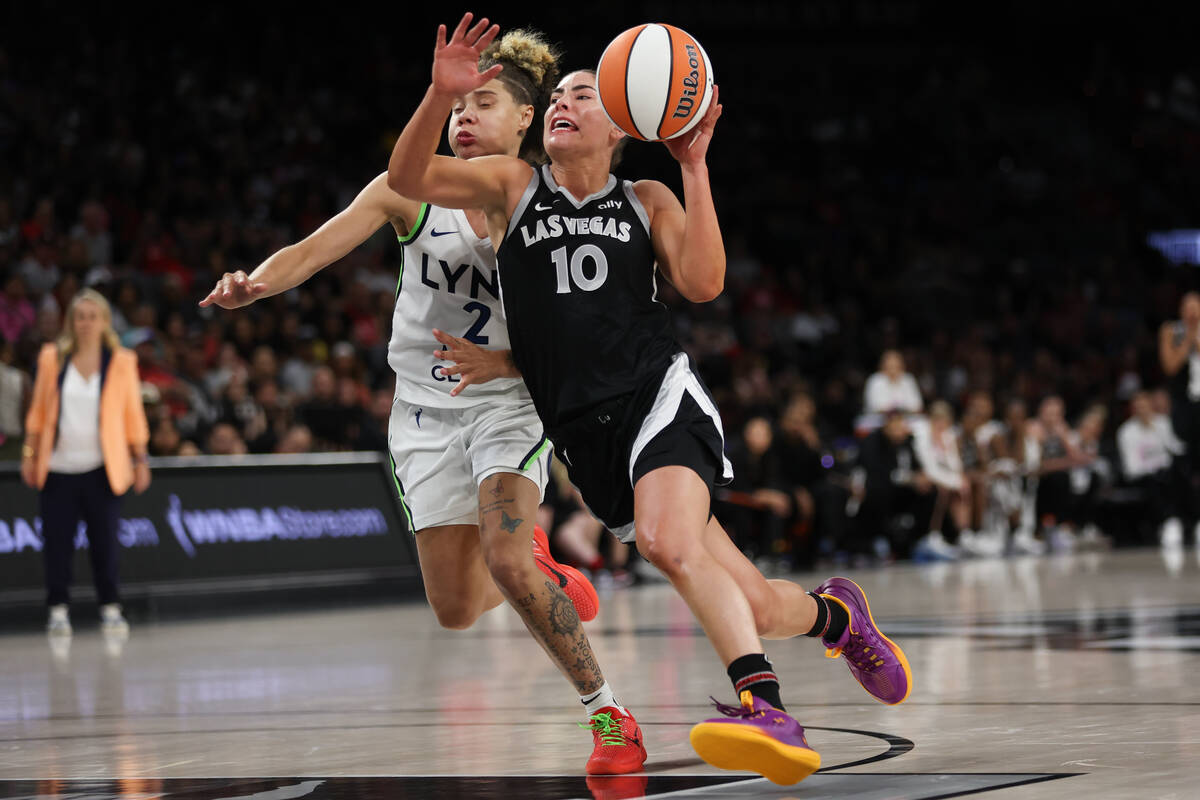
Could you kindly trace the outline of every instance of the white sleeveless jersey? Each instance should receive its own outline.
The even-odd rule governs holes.
[[[422,204],[416,223],[406,237],[399,237],[402,253],[388,362],[397,375],[396,396],[411,404],[443,408],[469,407],[487,402],[527,403],[532,402],[523,380],[506,378],[469,386],[455,398],[449,394],[459,378],[442,376],[438,370],[453,363],[437,359],[432,351],[442,348],[431,332],[435,328],[472,341],[488,350],[510,349],[495,256],[490,239],[476,237],[463,211]]]

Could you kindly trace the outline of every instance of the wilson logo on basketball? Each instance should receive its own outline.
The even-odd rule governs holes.
[[[617,36],[605,49],[596,72],[598,93],[603,107],[612,122],[630,136],[641,140],[654,141],[674,138],[687,133],[704,117],[712,96],[712,68],[704,49],[692,36],[677,27],[665,24],[645,24],[630,29]]]
[[[689,116],[693,109],[700,79],[698,70],[699,64],[696,47],[690,43],[684,45],[689,57],[688,63],[691,70],[683,79],[684,90],[677,103],[674,118],[685,118]]]

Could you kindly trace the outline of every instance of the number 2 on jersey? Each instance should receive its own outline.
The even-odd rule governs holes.
[[[467,332],[462,337],[477,345],[485,345],[489,343],[489,337],[480,333],[491,317],[491,308],[485,304],[477,301],[467,303],[463,307],[464,311],[471,313],[478,312],[478,316]]]
[[[604,284],[608,273],[608,266],[606,256],[600,248],[592,244],[583,244],[568,259],[566,246],[558,248],[550,254],[556,269],[557,283],[557,294],[571,293],[571,282],[584,291],[594,291]],[[584,262],[590,258],[595,266],[594,276],[590,278],[586,277],[584,270]]]

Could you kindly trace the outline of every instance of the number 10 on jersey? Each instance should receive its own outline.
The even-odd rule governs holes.
[[[608,266],[606,256],[600,248],[592,244],[583,244],[568,258],[566,246],[558,248],[550,254],[556,269],[557,285],[557,294],[566,294],[572,292],[572,283],[583,291],[594,291],[604,284],[608,273]],[[589,278],[585,272],[585,263],[590,259],[593,267],[593,276]]]

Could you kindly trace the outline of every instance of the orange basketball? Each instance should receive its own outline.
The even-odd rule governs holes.
[[[643,24],[624,31],[607,46],[601,57],[596,76],[600,100],[609,118],[628,135],[647,142],[669,139],[688,133],[703,117],[711,100],[713,83],[711,64],[704,50],[696,39],[677,27],[665,24]]]

